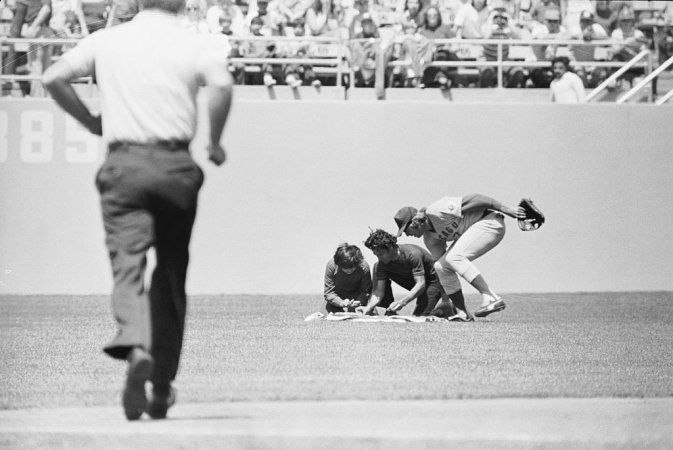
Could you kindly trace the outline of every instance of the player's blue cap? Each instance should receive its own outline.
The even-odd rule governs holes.
[[[401,208],[395,215],[394,219],[398,227],[397,237],[401,236],[413,218],[417,213],[417,209],[413,207],[410,206]]]

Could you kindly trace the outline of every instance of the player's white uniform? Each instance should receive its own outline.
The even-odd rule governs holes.
[[[489,210],[485,205],[471,208],[468,212],[463,212],[463,197],[443,197],[427,207],[426,214],[434,230],[425,232],[423,238],[426,246],[436,260],[435,269],[446,293],[451,294],[461,289],[460,282],[457,275],[461,276],[470,283],[481,273],[472,261],[495,247],[504,237],[506,228],[504,221],[504,217],[501,213]]]

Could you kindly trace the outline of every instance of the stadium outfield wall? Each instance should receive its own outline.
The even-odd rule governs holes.
[[[531,196],[549,218],[538,232],[521,232],[510,218],[504,242],[477,263],[498,292],[551,292],[673,290],[673,256],[671,187],[673,130],[671,106],[591,104],[582,106],[549,104],[417,102],[317,102],[236,100],[224,140],[229,155],[226,165],[217,169],[206,162],[201,146],[204,134],[202,121],[193,151],[207,174],[194,234],[188,290],[193,294],[264,294],[321,293],[325,263],[341,241],[360,244],[369,263],[375,262],[372,254],[361,245],[371,226],[394,231],[393,215],[400,206],[422,206],[442,196],[483,192],[513,207],[522,196]],[[105,153],[101,143],[68,118],[48,99],[0,99],[0,294],[101,294],[110,291],[111,278],[104,246],[99,207],[93,179]],[[422,243],[404,236],[399,242]]]

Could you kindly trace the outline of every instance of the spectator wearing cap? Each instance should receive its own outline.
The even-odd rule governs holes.
[[[362,22],[365,18],[370,19],[373,21],[371,13],[369,9],[369,0],[354,0],[354,8],[359,12],[353,16],[348,26],[349,26],[348,31],[349,29],[348,35],[351,39],[362,32]]]
[[[560,5],[558,0],[537,0],[531,9],[530,15],[532,20],[538,25],[543,25],[545,22],[545,14],[548,9],[556,9],[560,10]]]
[[[586,103],[586,95],[583,82],[581,78],[570,70],[570,62],[568,57],[562,56],[553,59],[551,64],[554,77],[550,84],[551,101],[557,103]]]
[[[265,64],[260,65],[252,64],[246,66],[247,70],[244,73],[243,79],[241,80],[243,84],[264,84],[267,86],[275,85],[282,76],[282,68],[278,65]],[[256,39],[252,40],[244,41],[240,44],[239,49],[241,56],[251,58],[273,58],[277,57],[276,46],[274,42],[269,40]],[[269,29],[264,30],[264,20],[259,16],[252,19],[248,35],[249,36],[258,38],[263,37],[269,37],[270,33]]]
[[[312,66],[308,64],[289,64],[284,67],[283,71],[285,78],[285,83],[291,87],[295,88],[304,84],[310,84],[316,87],[321,87],[321,82],[317,78]],[[310,52],[311,43],[305,40],[293,40],[280,44],[279,52],[284,56],[290,58],[307,58]],[[306,33],[306,25],[303,19],[299,18],[292,25],[292,37],[303,37]]]
[[[562,22],[568,30],[569,34],[573,36],[580,33],[579,19],[582,12],[586,10],[590,11],[594,10],[593,2],[589,0],[575,0],[569,1],[565,0],[563,3],[562,12]]]
[[[594,15],[590,10],[585,10],[580,13],[579,20],[579,32],[573,36],[573,39],[580,39],[588,43],[594,41],[607,39],[608,35],[605,29],[594,21]],[[605,69],[588,66],[579,66],[576,72],[587,87],[595,87],[607,78],[607,72]],[[596,61],[596,46],[592,45],[580,45],[571,46],[570,51],[576,61],[583,62],[592,61]]]
[[[556,39],[561,40],[571,38],[565,26],[561,25],[561,13],[559,9],[550,8],[545,11],[545,24],[534,27],[531,34],[531,39],[546,39],[544,40]],[[530,71],[530,78],[534,87],[539,88],[548,88],[553,78],[553,72],[548,68],[537,67]],[[545,45],[533,45],[532,50],[538,61],[550,61],[556,56],[557,46],[544,44]]]
[[[612,41],[621,41],[613,45],[613,60],[624,62],[629,61],[641,51],[647,47],[649,41],[642,31],[635,27],[635,23],[636,19],[634,9],[629,5],[623,5],[618,12],[617,19],[617,26],[611,34]],[[644,74],[644,68],[634,68],[627,71],[622,77],[632,84],[634,78]]]
[[[360,20],[361,31],[355,35],[349,44],[349,48],[351,56],[350,61],[354,76],[354,85],[357,87],[374,87],[380,46],[378,30],[371,16],[367,15]]]

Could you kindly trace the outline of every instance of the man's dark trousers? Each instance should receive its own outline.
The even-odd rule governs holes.
[[[118,335],[103,348],[113,358],[124,359],[131,347],[139,346],[149,350],[155,361],[154,371],[150,379],[155,387],[167,387],[176,376],[183,341],[186,304],[185,282],[189,256],[188,248],[197,207],[198,192],[203,182],[203,172],[193,160],[185,144],[176,146],[168,143],[152,145],[110,144],[110,153],[98,173],[95,181],[100,194],[106,238],[113,274],[112,310],[119,329]],[[152,276],[149,296],[145,286],[146,253],[153,245],[156,253],[156,266]]]

